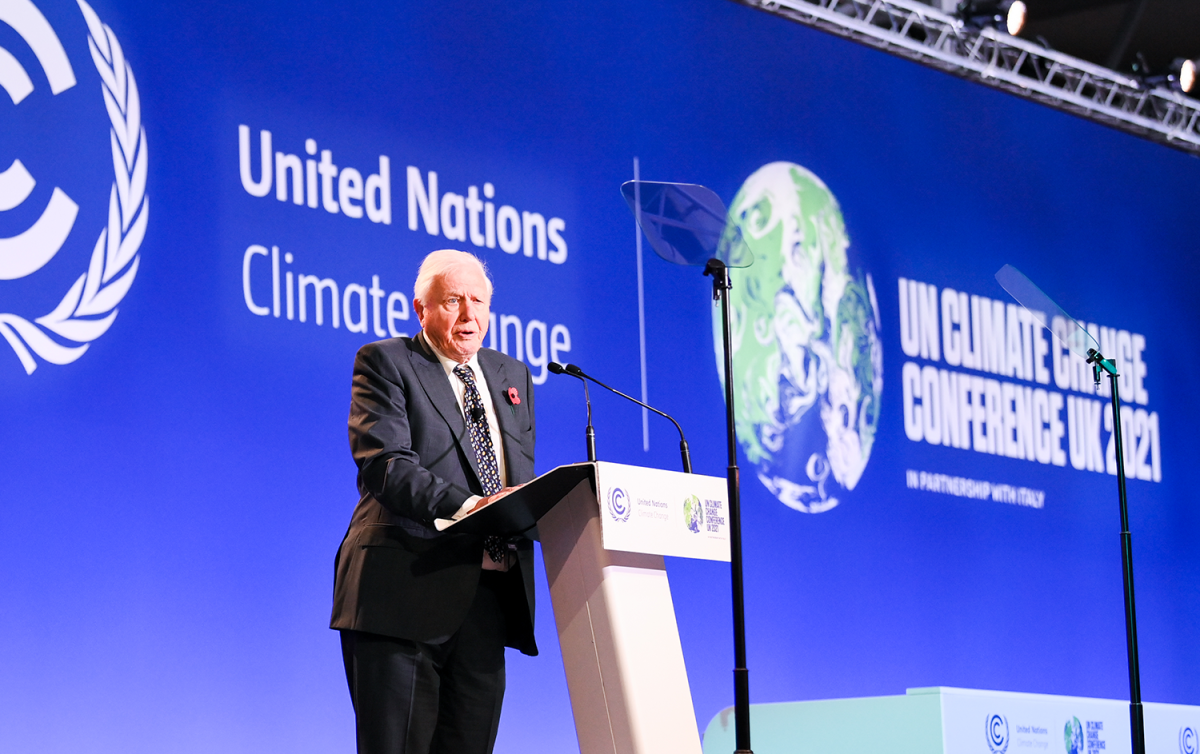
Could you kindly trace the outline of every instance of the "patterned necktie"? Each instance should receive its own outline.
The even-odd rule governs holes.
[[[480,479],[485,496],[498,492],[503,488],[486,413],[471,368],[466,365],[460,365],[454,368],[453,372],[464,384],[463,406],[471,443],[480,473]],[[496,536],[486,536],[484,543],[485,548],[493,561],[499,563],[505,561],[507,547],[504,539]]]

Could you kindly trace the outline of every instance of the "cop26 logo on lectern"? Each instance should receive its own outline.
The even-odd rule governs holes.
[[[683,502],[684,522],[687,529],[694,534],[698,534],[701,530],[704,524],[704,512],[703,505],[699,497],[693,494],[687,497]]]
[[[107,220],[101,228],[75,228],[81,206],[61,188],[55,185],[47,201],[37,185],[46,178],[35,174],[17,154],[0,174],[0,222],[5,216],[28,222],[13,233],[13,220],[0,225],[0,287],[35,277],[53,260],[75,231],[89,236],[99,230],[91,252],[70,275],[72,282],[55,291],[49,301],[27,311],[7,311],[13,298],[0,294],[0,331],[28,374],[32,374],[41,360],[59,366],[74,362],[113,325],[119,306],[135,279],[148,218],[146,134],[142,126],[140,101],[133,73],[113,32],[84,0],[77,0],[87,28],[87,38],[65,40],[77,58],[90,59],[100,76],[100,93],[107,115],[113,174],[107,209]],[[56,112],[57,96],[77,86],[76,74],[61,38],[32,0],[3,0],[0,4],[0,22],[14,30],[28,49],[11,51],[0,46],[0,83],[14,107],[42,108],[49,123],[77,119],[78,113]],[[69,138],[48,134],[36,143],[44,150],[62,149]],[[20,58],[41,66],[32,77]],[[41,211],[27,203],[45,201]],[[10,157],[0,152],[0,165]],[[48,93],[41,92],[43,75]],[[38,156],[25,154],[33,164]]]
[[[1084,754],[1085,749],[1084,726],[1077,717],[1072,717],[1064,724],[1064,747],[1066,754]]]
[[[734,312],[733,355],[738,439],[759,480],[782,503],[802,512],[819,513],[837,506],[843,493],[855,489],[869,460],[880,415],[883,374],[880,313],[871,276],[851,265],[845,222],[838,201],[820,178],[801,166],[787,161],[764,165],[747,178],[730,206],[727,233],[736,231],[753,253],[754,263],[740,272],[729,299]],[[720,311],[714,308],[714,338],[720,371],[723,358]]]

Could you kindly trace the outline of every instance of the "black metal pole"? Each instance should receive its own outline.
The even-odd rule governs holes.
[[[1089,361],[1095,368],[1104,370],[1109,376],[1112,393],[1111,400],[1115,457],[1117,469],[1121,526],[1121,540],[1128,664],[1130,687],[1130,714],[1132,754],[1145,754],[1144,719],[1140,688],[1140,672],[1138,655],[1132,560],[1132,546],[1129,525],[1118,380],[1119,375],[1112,360],[1106,359],[1095,349],[1089,349]]]
[[[736,754],[751,754],[749,687],[746,650],[742,547],[740,513],[740,486],[737,462],[730,310],[728,294],[731,284],[727,266],[718,259],[709,259],[703,274],[713,276],[713,300],[720,300],[722,309],[725,401],[726,405],[728,463],[727,470],[727,486],[729,498],[735,663],[734,674],[734,695]]]

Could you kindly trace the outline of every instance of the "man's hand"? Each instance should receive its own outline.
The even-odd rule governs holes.
[[[503,498],[524,486],[524,484],[503,488],[501,491],[479,499],[469,513],[474,513],[491,504]]]

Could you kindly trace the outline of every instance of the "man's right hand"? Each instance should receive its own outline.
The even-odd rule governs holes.
[[[524,484],[504,488],[498,492],[488,496],[480,498],[469,513],[474,513],[491,504],[503,498],[524,486]]]

